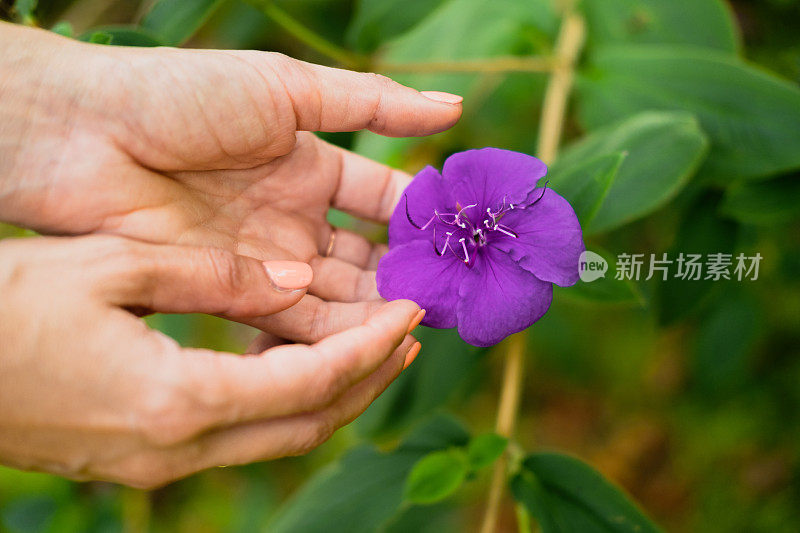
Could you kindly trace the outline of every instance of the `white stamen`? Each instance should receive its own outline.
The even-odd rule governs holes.
[[[500,232],[505,234],[513,238],[516,238],[517,236],[509,232],[498,226],[495,226],[493,229]]]
[[[459,241],[461,244],[465,255],[465,259],[463,260],[465,263],[469,263],[469,257],[467,249],[465,242],[465,238],[461,238]]]

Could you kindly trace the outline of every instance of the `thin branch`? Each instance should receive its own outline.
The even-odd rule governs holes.
[[[270,0],[249,0],[251,4],[260,10],[277,24],[294,37],[309,47],[348,68],[358,68],[366,62],[361,56],[336,44],[331,42],[303,24]]]
[[[552,58],[546,57],[520,57],[510,56],[508,57],[495,57],[483,59],[421,62],[379,62],[374,65],[375,70],[379,72],[410,73],[492,73],[515,72],[549,72],[555,68],[555,64]]]
[[[568,11],[564,16],[556,47],[558,60],[558,65],[551,76],[543,100],[542,117],[540,123],[538,149],[538,157],[546,163],[551,164],[555,158],[562,133],[567,103],[574,77],[574,66],[584,41],[585,35],[585,26],[582,17],[573,11]]]
[[[500,435],[510,439],[513,435],[517,416],[524,373],[524,357],[526,346],[525,332],[520,332],[509,338],[496,425],[496,432]],[[493,533],[496,527],[505,481],[509,455],[505,454],[495,463],[492,477],[486,511],[480,533]]]

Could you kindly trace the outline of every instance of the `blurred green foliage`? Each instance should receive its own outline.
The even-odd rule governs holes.
[[[519,463],[514,493],[545,531],[651,528],[637,507],[581,461],[539,450],[553,448],[579,456],[634,496],[650,517],[670,531],[787,532],[800,530],[800,83],[800,0],[582,0],[588,34],[560,158],[551,167],[551,186],[574,202],[586,229],[588,247],[611,262],[606,278],[558,291],[550,312],[530,330],[531,373],[526,381],[516,446],[535,452]],[[422,329],[422,355],[361,418],[309,456],[206,472],[150,493],[99,483],[74,483],[52,476],[0,468],[0,532],[116,531],[472,531],[482,513],[488,474],[480,470],[456,472],[445,491],[422,482],[423,501],[454,494],[430,506],[413,505],[404,495],[409,471],[429,452],[462,458],[471,436],[493,428],[501,349],[477,349],[463,344],[454,332]],[[465,117],[453,130],[425,139],[387,139],[368,133],[324,135],[328,140],[413,172],[460,149],[490,145],[534,153],[547,72],[448,72],[397,68],[408,64],[551,55],[559,26],[558,9],[548,0],[360,0],[190,1],[54,0],[6,2],[0,2],[0,16],[82,39],[116,45],[274,49],[309,61],[377,69],[416,88],[452,91],[465,97]],[[759,253],[764,257],[757,281],[615,281],[613,259],[620,253]],[[242,351],[253,331],[206,315],[155,315],[147,322],[187,345]],[[376,236],[379,230],[340,213],[331,213],[331,222]],[[515,511],[509,503],[502,509],[501,528],[511,531]],[[0,225],[0,237],[26,237],[33,233]],[[435,465],[460,469],[467,463],[457,459]],[[462,422],[436,412],[453,412]]]

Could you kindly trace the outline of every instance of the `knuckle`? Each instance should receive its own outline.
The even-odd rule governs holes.
[[[28,269],[26,264],[25,255],[15,243],[7,241],[0,241],[0,284],[10,288],[24,283]]]
[[[190,386],[191,402],[201,412],[214,417],[220,417],[226,420],[235,421],[242,418],[242,406],[233,399],[237,397],[234,384],[230,380],[221,378],[225,375],[222,370],[216,371],[212,368],[208,375],[220,377],[216,379],[193,380]],[[215,364],[220,362],[219,357],[213,356],[208,359],[209,364]]]
[[[169,447],[183,442],[199,431],[190,420],[187,395],[177,387],[168,385],[161,385],[156,387],[149,387],[143,393],[134,412],[134,425],[137,433],[150,445],[157,447]]]
[[[299,455],[304,455],[312,451],[327,441],[332,435],[336,428],[329,414],[322,412],[316,414],[312,420],[308,425],[308,429],[303,439],[299,444],[296,453]]]
[[[135,241],[108,235],[93,235],[84,238],[84,242],[91,247],[93,253],[98,259],[129,261],[139,264],[146,256],[143,252],[141,245]]]
[[[175,479],[175,476],[171,474],[169,465],[152,454],[148,453],[142,453],[126,461],[117,476],[120,482],[131,487],[143,490],[153,490],[162,487]]]
[[[377,73],[365,73],[369,80],[369,81],[378,85],[382,88],[389,88],[395,84],[394,80],[384,75]]]
[[[304,331],[307,342],[316,342],[325,336],[330,318],[329,307],[325,303],[319,302],[314,306],[309,318],[305,324]]]
[[[343,384],[341,374],[335,365],[328,364],[321,366],[322,370],[318,373],[313,387],[311,387],[307,398],[309,405],[309,409],[314,410],[322,409],[331,405],[340,396],[340,392]]]
[[[230,296],[234,296],[242,292],[244,285],[244,277],[242,271],[233,254],[221,249],[213,248],[208,248],[204,252],[208,264],[219,288],[223,294]]]
[[[287,55],[279,52],[269,51],[271,52],[265,52],[267,60],[271,67],[284,70],[300,66],[302,63]]]
[[[152,260],[141,244],[131,240],[108,236],[90,236],[88,243],[91,248],[90,257],[99,264],[101,270],[110,273],[136,273],[142,288],[146,290],[157,281],[153,278]]]

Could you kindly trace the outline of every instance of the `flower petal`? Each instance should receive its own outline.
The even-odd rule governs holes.
[[[422,324],[430,327],[441,328],[451,328],[457,326],[456,309],[461,282],[469,269],[453,255],[449,253],[441,257],[434,252],[432,240],[414,241],[392,248],[379,262],[377,273],[377,285],[379,294],[387,300],[411,299],[427,312]]]
[[[430,242],[433,230],[430,226],[424,232],[416,228],[408,221],[409,216],[418,226],[423,226],[434,214],[434,210],[441,212],[451,212],[455,206],[455,201],[450,191],[450,187],[437,170],[430,166],[425,166],[414,178],[404,192],[390,219],[389,226],[389,243],[390,247],[416,240],[426,240]],[[408,208],[408,215],[406,211],[406,203]]]
[[[510,211],[503,216],[501,223],[512,229],[519,236],[516,238],[496,233],[497,238],[492,240],[491,245],[507,253],[524,268],[543,281],[552,282],[562,286],[570,286],[576,283],[579,278],[579,256],[585,250],[580,224],[574,210],[566,200],[551,189],[545,189],[539,201],[528,209]]]
[[[547,166],[537,158],[522,153],[494,148],[483,148],[470,150],[453,154],[444,162],[443,177],[451,184],[455,198],[462,207],[477,203],[482,213],[488,208],[496,209],[503,203],[504,197],[509,202],[515,204],[524,202],[528,195],[536,186],[537,181],[547,173]]]
[[[457,313],[459,334],[465,341],[476,346],[490,346],[496,344],[509,335],[525,329],[544,315],[548,309],[552,300],[552,283],[542,281],[526,270],[522,268],[506,254],[487,246],[481,250],[479,256],[460,286]]]

